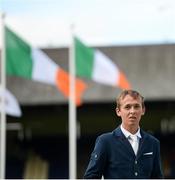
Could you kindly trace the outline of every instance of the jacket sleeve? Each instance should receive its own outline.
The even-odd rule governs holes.
[[[160,149],[160,144],[158,140],[157,143],[155,143],[156,152],[154,162],[153,168],[154,167],[153,169],[151,178],[158,179],[162,179],[163,177],[162,169],[161,164]]]
[[[106,155],[107,157],[106,146],[104,140],[101,136],[99,136],[96,141],[94,149],[91,155],[89,163],[84,175],[84,179],[100,179],[102,177],[104,169],[106,162]]]

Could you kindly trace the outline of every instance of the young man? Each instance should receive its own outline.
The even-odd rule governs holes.
[[[145,111],[144,99],[137,91],[131,90],[125,90],[118,96],[117,101],[116,114],[120,117],[122,121],[121,125],[112,132],[104,134],[98,137],[96,141],[95,147],[91,155],[90,161],[84,176],[85,179],[98,179],[102,178],[102,176],[106,179],[125,179],[123,178],[132,179],[147,179],[152,178],[156,179],[159,178],[163,178],[161,167],[160,156],[160,146],[159,142],[156,138],[140,129],[139,123],[142,115],[144,115]]]

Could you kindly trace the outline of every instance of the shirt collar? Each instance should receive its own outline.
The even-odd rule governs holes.
[[[122,124],[121,126],[121,130],[123,134],[124,134],[126,138],[131,137],[129,136],[134,134],[131,134],[130,132],[123,128]],[[140,126],[138,129],[138,130],[134,135],[138,137],[141,138],[140,130]]]

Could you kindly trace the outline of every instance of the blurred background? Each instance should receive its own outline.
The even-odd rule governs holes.
[[[174,83],[175,71],[175,1],[173,0],[101,0],[89,0],[85,1],[75,0],[1,0],[1,12],[6,14],[4,20],[6,25],[14,32],[31,46],[39,49],[43,52],[64,70],[69,71],[69,50],[71,42],[71,25],[73,24],[76,35],[88,46],[105,54],[125,75],[132,88],[138,91],[145,97],[146,113],[142,119],[141,126],[144,130],[149,132],[159,139],[161,144],[161,151],[163,170],[165,178],[175,178],[175,145],[173,141],[175,137],[175,115],[174,111],[175,103],[175,87]],[[35,178],[56,179],[69,177],[69,152],[68,136],[69,132],[68,125],[69,111],[68,100],[55,86],[12,75],[6,75],[6,87],[16,98],[20,106],[22,114],[19,118],[7,114],[6,119],[6,178]],[[113,131],[121,122],[115,113],[115,100],[121,89],[119,86],[112,86],[98,83],[90,79],[82,78],[89,85],[82,97],[82,105],[76,108],[77,114],[76,120],[77,124],[77,178],[82,178],[89,161],[90,155],[93,149],[97,136],[105,132]],[[3,46],[3,36],[1,36],[1,50]],[[0,29],[2,35],[2,25]]]

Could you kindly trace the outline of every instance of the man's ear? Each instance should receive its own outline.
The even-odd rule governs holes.
[[[120,109],[118,108],[116,108],[116,112],[117,116],[121,116],[120,113]]]
[[[142,110],[142,115],[146,114],[145,113],[145,109],[146,111],[145,106]]]

